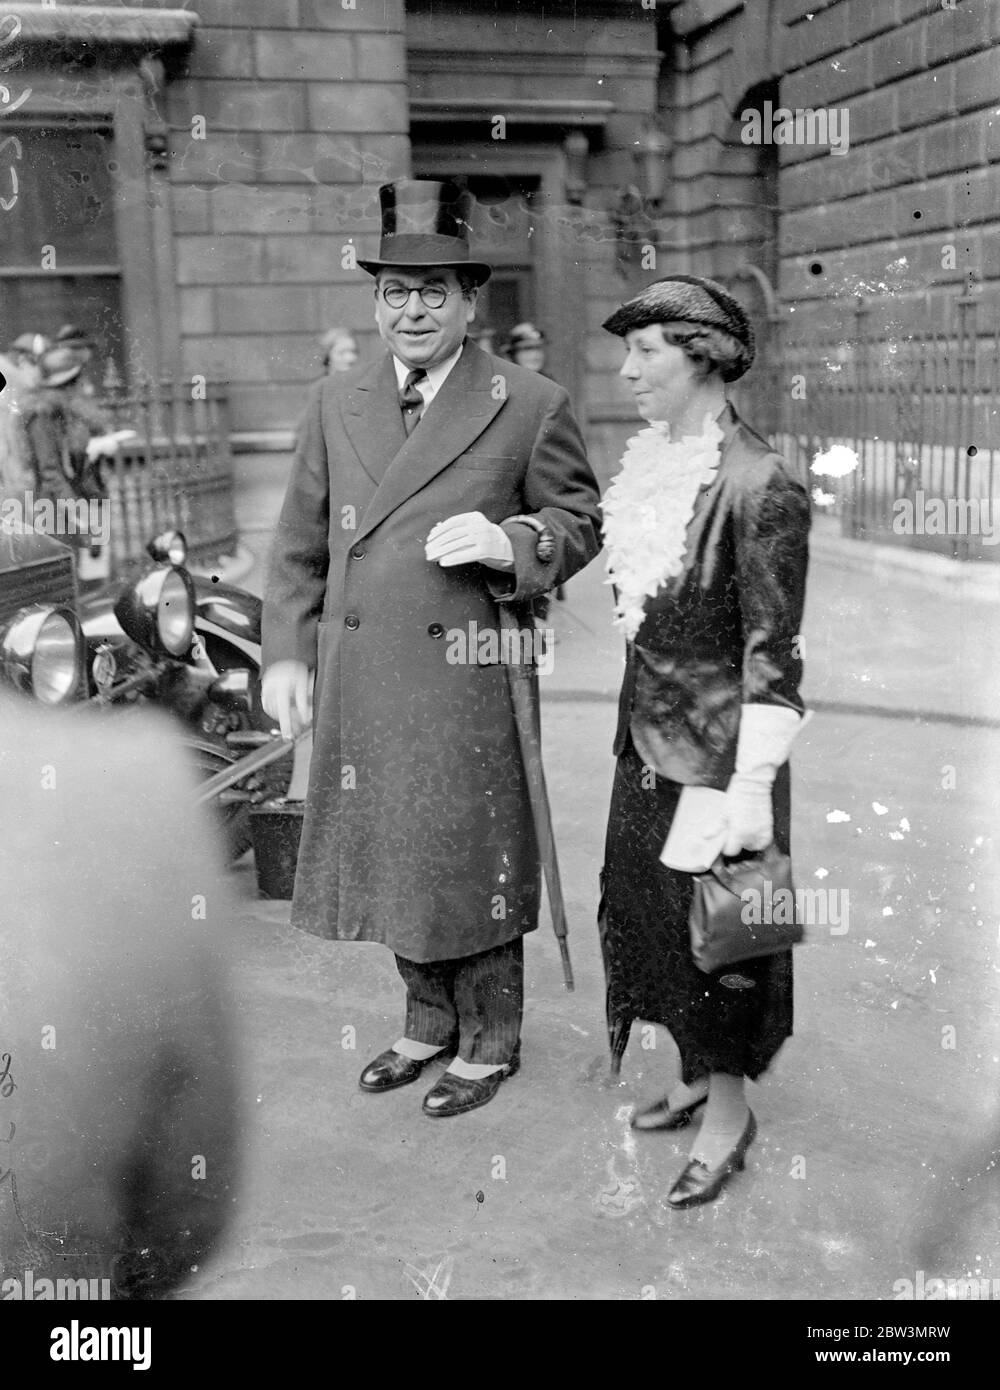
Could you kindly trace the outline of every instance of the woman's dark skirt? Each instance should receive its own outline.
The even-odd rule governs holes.
[[[688,918],[694,877],[662,866],[659,859],[683,787],[656,776],[646,769],[629,739],[617,765],[608,824],[599,927],[607,984],[607,1014],[614,1072],[618,1072],[633,1020],[666,1026],[680,1052],[682,1080],[687,1083],[714,1071],[755,1078],[764,1071],[792,1030],[792,964],[790,951],[729,966],[709,975],[696,968],[690,952]],[[786,854],[789,849],[790,782],[787,763],[778,773],[773,791],[776,843]]]

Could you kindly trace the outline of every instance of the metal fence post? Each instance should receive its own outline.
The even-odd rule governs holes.
[[[174,525],[185,531],[189,554],[195,564],[210,562],[232,552],[237,539],[225,391],[218,383],[208,383],[203,411],[196,411],[183,383],[163,382],[156,384],[144,381],[133,393],[124,393],[116,383],[108,382],[103,402],[116,427],[133,429],[138,437],[125,443],[108,471],[113,520],[112,555],[115,567],[125,572],[146,560],[144,547],[154,533]]]
[[[865,407],[865,393],[867,389],[867,317],[870,308],[862,295],[855,298],[852,358],[853,372],[852,428],[854,449],[860,463],[852,478],[850,507],[842,511],[842,532],[854,537],[863,536],[865,508],[865,426],[867,415]]]
[[[957,368],[956,395],[956,428],[954,490],[957,499],[969,499],[971,488],[971,458],[967,451],[973,440],[969,437],[976,386],[977,315],[978,301],[969,291],[958,300],[958,321],[956,326]],[[968,526],[965,533],[954,536],[953,551],[955,558],[969,559],[972,552],[971,536]],[[962,514],[960,509],[956,508],[956,517]]]

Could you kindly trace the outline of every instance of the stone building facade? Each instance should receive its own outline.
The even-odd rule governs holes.
[[[788,347],[814,339],[850,345],[863,296],[867,325],[899,340],[931,321],[946,330],[962,297],[975,299],[980,332],[996,313],[1000,268],[1000,6],[993,0],[493,0],[202,0],[186,6],[5,4],[22,25],[8,52],[11,94],[30,86],[30,98],[3,119],[22,136],[22,225],[0,272],[4,314],[14,327],[50,330],[80,302],[123,324],[115,348],[125,369],[186,379],[201,374],[229,382],[236,446],[284,456],[308,382],[319,373],[318,333],[337,322],[358,333],[363,354],[375,351],[370,280],[351,260],[377,238],[377,184],[403,174],[459,177],[481,198],[475,246],[498,265],[480,319],[493,343],[520,317],[539,322],[551,338],[550,370],[568,386],[587,423],[599,473],[608,474],[634,421],[632,403],[616,377],[621,348],[600,331],[601,318],[642,283],[672,270],[715,275],[746,300],[763,326],[761,363],[742,396],[750,404],[784,391]],[[32,215],[32,168],[44,169],[42,129],[67,129],[102,132],[101,208],[88,214],[71,155],[51,164],[66,196],[44,204],[61,248],[59,293],[36,262],[44,229]],[[746,114],[784,108],[847,112],[850,144],[842,155],[815,141],[747,143]],[[73,300],[75,271],[92,297]]]

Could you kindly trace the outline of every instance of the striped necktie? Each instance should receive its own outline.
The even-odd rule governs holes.
[[[409,372],[405,380],[404,385],[399,397],[406,432],[409,436],[420,420],[424,407],[424,399],[417,387],[419,383],[426,379],[428,373],[423,369],[414,369]]]

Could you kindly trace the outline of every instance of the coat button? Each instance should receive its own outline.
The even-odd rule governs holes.
[[[365,557],[366,551],[362,545],[355,545],[350,552],[352,558],[359,560]]]
[[[353,631],[359,628],[360,624],[360,620],[356,615],[350,614],[345,619],[345,624],[346,628]]]
[[[434,638],[441,638],[444,634],[444,628],[442,624],[436,622],[429,625],[427,630],[429,635]]]

